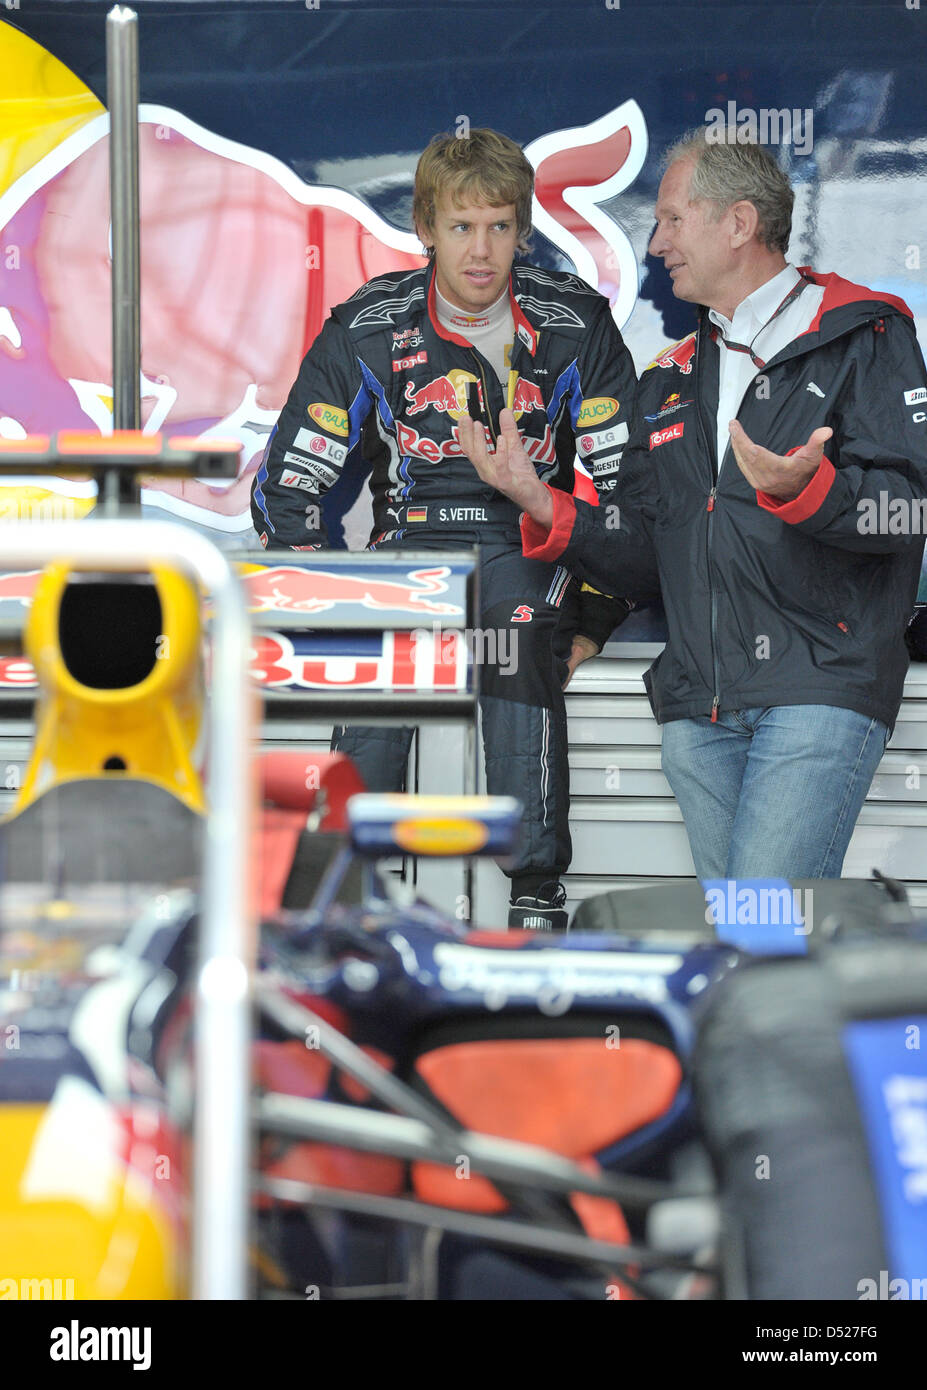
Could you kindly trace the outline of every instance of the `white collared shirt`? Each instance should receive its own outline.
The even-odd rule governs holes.
[[[737,307],[731,320],[714,309],[709,309],[709,318],[719,329],[719,395],[717,419],[717,450],[719,474],[730,439],[729,422],[736,418],[745,394],[756,376],[762,373],[748,353],[727,348],[720,339],[725,338],[749,346],[766,363],[809,327],[818,312],[824,293],[824,287],[812,283],[780,314],[769,322],[778,307],[801,278],[794,266],[788,266],[744,299]]]

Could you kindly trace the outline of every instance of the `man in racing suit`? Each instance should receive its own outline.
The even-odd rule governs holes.
[[[663,766],[683,814],[699,878],[839,877],[853,828],[898,712],[908,660],[904,636],[919,582],[927,491],[927,375],[908,308],[900,299],[786,263],[793,194],[772,156],[760,147],[708,142],[703,131],[672,148],[659,193],[651,252],[664,258],[677,296],[702,306],[698,331],[662,354],[642,375],[635,421],[614,494],[621,528],[607,530],[584,504],[545,488],[525,462],[513,420],[503,417],[503,445],[490,457],[467,419],[461,422],[460,441],[484,477],[525,508],[524,554],[565,563],[598,587],[643,599],[661,592],[667,615],[669,642],[645,678],[651,703],[663,730]]]
[[[512,868],[510,925],[545,930],[567,927],[560,876],[570,864],[568,761],[563,685],[580,661],[596,653],[631,605],[579,587],[564,567],[522,556],[518,508],[482,482],[457,442],[458,421],[470,405],[491,448],[504,407],[514,412],[536,475],[558,491],[572,492],[580,474],[573,468],[577,450],[600,496],[613,490],[636,391],[635,370],[604,298],[575,276],[512,262],[530,232],[533,171],[517,144],[490,130],[473,130],[468,138],[436,137],[418,163],[413,217],[430,260],[421,270],[381,275],[336,307],[304,359],[252,487],[252,518],[263,545],[308,548],[325,544],[318,499],[338,481],[348,454],[358,446],[370,464],[374,522],[371,548],[457,549],[480,545],[480,630],[499,636],[485,650],[512,653],[515,660],[487,660],[481,668],[481,705],[488,791],[516,796],[525,806],[521,850]],[[402,785],[412,730],[353,728],[337,736],[337,747],[352,755],[371,790],[396,790]]]

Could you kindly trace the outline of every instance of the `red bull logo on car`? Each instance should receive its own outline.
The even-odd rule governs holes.
[[[279,566],[254,571],[243,577],[250,610],[257,612],[271,610],[312,613],[329,610],[339,605],[358,605],[369,610],[463,616],[460,605],[435,599],[437,595],[448,592],[445,580],[451,571],[445,567],[409,571],[406,581],[315,569]]]
[[[424,691],[465,691],[468,685],[469,655],[464,633],[417,630],[379,633],[370,637],[374,648],[366,655],[314,655],[298,651],[290,638],[281,632],[257,635],[250,657],[249,669],[252,679],[264,687],[294,687],[308,689],[364,689]]]
[[[36,587],[42,574],[41,569],[24,572],[6,572],[0,573],[0,602],[13,601],[25,605],[31,604]]]

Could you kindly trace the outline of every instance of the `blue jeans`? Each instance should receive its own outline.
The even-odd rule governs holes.
[[[852,832],[889,736],[885,724],[850,710],[826,705],[796,705],[726,711],[713,725],[708,717],[671,721],[663,726],[662,767],[683,814],[698,878],[839,878]]]

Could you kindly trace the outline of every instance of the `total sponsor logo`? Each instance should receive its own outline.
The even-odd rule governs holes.
[[[622,423],[609,429],[587,434],[580,437],[578,442],[579,450],[582,455],[587,455],[604,448],[621,446],[628,441],[629,431],[627,424]]]
[[[325,436],[304,428],[299,428],[293,442],[293,448],[310,452],[314,455],[327,458],[338,466],[343,463],[347,453],[347,447],[330,440]]]
[[[669,395],[655,414],[644,416],[645,420],[649,422],[655,422],[673,413],[694,403],[693,397],[682,401],[678,392],[674,392]]]
[[[427,351],[423,350],[414,355],[402,358],[395,359],[392,363],[393,373],[411,369],[417,366],[427,364],[428,360],[428,356]]]
[[[319,425],[332,433],[347,437],[349,433],[349,421],[347,413],[342,409],[330,404],[315,402],[307,406],[307,414]]]
[[[601,423],[611,418],[619,410],[619,402],[615,398],[607,397],[597,397],[583,400],[577,419],[576,426],[578,430],[588,429],[596,424]]]
[[[666,443],[683,437],[684,429],[684,422],[680,421],[673,425],[664,429],[653,432],[650,436],[649,447],[651,451],[656,448]]]

